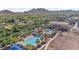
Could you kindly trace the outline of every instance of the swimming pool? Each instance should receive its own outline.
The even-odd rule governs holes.
[[[41,36],[33,36],[33,37],[28,39],[21,42],[21,44],[25,46],[25,45],[29,44],[34,45],[36,44],[36,41],[41,39]]]

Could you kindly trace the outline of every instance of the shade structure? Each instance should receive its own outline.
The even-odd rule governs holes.
[[[19,46],[15,44],[11,45],[12,46],[8,49],[11,50],[22,50],[24,49]]]

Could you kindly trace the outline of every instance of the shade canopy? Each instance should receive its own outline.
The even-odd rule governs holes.
[[[22,50],[24,49],[19,46],[15,44],[11,45],[12,46],[8,49],[11,50]]]

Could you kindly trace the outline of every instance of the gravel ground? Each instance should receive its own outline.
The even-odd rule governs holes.
[[[48,50],[79,50],[79,34],[70,32],[64,32],[62,33],[53,41],[49,44]]]

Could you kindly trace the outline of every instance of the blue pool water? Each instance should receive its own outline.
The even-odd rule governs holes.
[[[22,45],[27,45],[28,44],[35,45],[37,40],[40,40],[41,37],[39,36],[35,36],[33,37],[28,39],[21,42]]]

